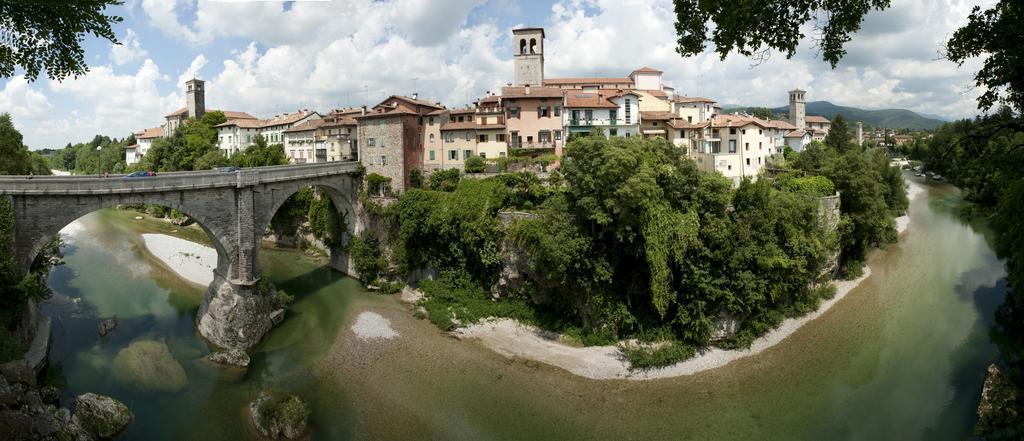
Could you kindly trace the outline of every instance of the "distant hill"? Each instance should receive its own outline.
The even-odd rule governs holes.
[[[806,111],[807,115],[819,115],[830,119],[838,114],[850,121],[860,121],[869,126],[876,127],[916,129],[933,129],[946,122],[937,118],[927,117],[909,110],[901,109],[868,110],[851,107],[835,105],[826,101],[807,102]],[[731,105],[723,106],[724,113],[733,113],[743,110],[750,111],[751,107]],[[788,114],[788,105],[771,109],[774,114],[780,116]]]

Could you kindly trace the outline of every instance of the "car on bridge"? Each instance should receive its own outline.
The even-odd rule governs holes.
[[[221,173],[233,173],[238,171],[241,169],[238,167],[230,166],[228,167],[222,167],[218,169],[217,170]]]
[[[137,171],[124,176],[123,179],[131,179],[146,178],[156,176],[156,173],[152,171]]]

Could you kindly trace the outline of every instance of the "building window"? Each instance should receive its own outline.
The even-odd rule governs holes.
[[[616,128],[613,128],[609,129],[609,136],[617,136],[617,130]]]
[[[453,132],[448,132],[444,134],[444,139],[446,143],[450,143],[454,142],[454,136]]]
[[[740,131],[742,132],[741,133],[745,135],[745,129],[744,129]]]
[[[736,134],[736,129],[734,128],[730,128],[729,131],[729,133],[733,135]]]
[[[480,152],[479,155],[482,158],[486,158],[486,153],[484,152]]]
[[[760,151],[762,148],[762,142],[759,142],[758,145]]]
[[[432,132],[429,136],[429,142],[432,143],[435,141],[435,136]]]
[[[556,140],[557,141],[562,139],[562,134],[561,130],[555,130],[554,133],[554,140]]]
[[[496,135],[497,137],[497,141],[500,142],[505,142],[506,140],[506,136],[504,133],[500,133]]]
[[[499,152],[499,157],[506,157],[506,153],[504,152]]]
[[[478,136],[478,142],[483,143],[488,142],[488,135],[486,134],[481,134],[479,135]]]
[[[510,107],[509,110],[509,118],[519,118],[519,108],[517,107]]]
[[[559,117],[561,116],[561,106],[556,106],[558,105],[554,106],[554,116]]]
[[[761,129],[759,129],[759,134],[763,134],[763,130]]]
[[[537,109],[538,117],[549,117],[549,107],[543,106],[545,107],[538,107]]]
[[[745,151],[749,151],[749,143],[745,143]]]
[[[387,164],[387,159],[386,155],[381,155],[380,158],[381,164],[382,166],[386,166]]]
[[[692,123],[693,119],[692,121],[692,116],[688,116],[687,118],[689,123]]]
[[[463,151],[463,158],[464,160],[468,159],[471,155],[472,154],[471,150],[466,149],[466,150]]]
[[[609,112],[609,119],[613,121],[615,121],[617,118],[617,109],[610,109]]]
[[[544,143],[549,142],[550,132],[546,131],[540,131],[538,134],[538,138],[539,142]]]
[[[588,122],[592,120],[593,118],[593,111],[588,109],[584,111],[584,116],[585,118]]]
[[[763,158],[759,157],[757,158],[759,166],[762,162],[761,163],[762,159]]]
[[[625,104],[624,116],[625,122],[627,125],[631,123],[631,101],[633,101],[629,98],[626,98],[624,102]]]
[[[472,139],[472,132],[468,131],[466,132],[465,133],[465,140],[467,141],[471,141]]]
[[[729,140],[728,154],[729,153],[736,153],[736,141],[734,140]]]
[[[430,150],[429,153],[429,160],[434,161],[435,159],[435,152],[434,150]]]
[[[448,160],[457,160],[458,158],[457,154],[457,150],[449,150]]]
[[[428,120],[428,125],[433,125],[434,123],[434,117],[429,117]]]
[[[746,158],[746,164],[747,166],[751,165],[750,160],[750,158]]]

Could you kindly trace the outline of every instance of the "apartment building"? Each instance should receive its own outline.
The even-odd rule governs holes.
[[[771,122],[748,115],[717,115],[710,122],[710,137],[700,140],[691,151],[691,157],[697,162],[698,167],[708,172],[718,172],[732,181],[735,187],[745,177],[756,177],[777,152],[775,129]]]
[[[505,118],[509,147],[515,149],[527,149],[539,151],[549,151],[560,156],[564,145],[562,118],[565,90],[550,87],[513,86],[502,88],[501,99],[505,112]]]
[[[132,165],[136,164],[144,157],[151,147],[154,140],[165,136],[165,132],[163,127],[152,127],[134,134],[136,139],[136,144],[125,147],[125,155],[126,165]]]
[[[411,97],[392,95],[364,114],[354,117],[358,124],[358,158],[368,172],[391,178],[391,191],[402,192],[410,186],[410,174],[413,169],[422,169],[424,162],[424,138],[426,124],[434,112],[445,109],[438,103],[433,103],[421,100],[415,94]]]
[[[285,144],[284,132],[289,129],[305,122],[322,118],[317,112],[306,109],[290,113],[278,115],[267,119],[243,118],[228,119],[225,123],[215,126],[218,132],[218,148],[226,156],[230,156],[246,149],[254,143],[257,135],[263,136],[267,144]],[[301,159],[307,159],[307,155],[303,151]]]
[[[565,91],[565,110],[563,114],[563,124],[568,134],[589,134],[596,129],[606,137],[616,136],[629,137],[638,135],[640,118],[639,103],[639,94],[629,90],[591,90],[578,89]]]

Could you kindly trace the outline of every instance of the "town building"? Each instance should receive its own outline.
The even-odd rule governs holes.
[[[392,95],[364,114],[354,117],[358,124],[358,158],[366,169],[367,174],[377,174],[390,179],[390,191],[401,192],[410,186],[410,175],[412,170],[422,168],[424,161],[424,139],[425,123],[433,112],[445,108],[439,104],[420,100],[415,94],[411,97]],[[385,189],[369,189],[375,194],[383,194]]]
[[[148,128],[134,134],[136,140],[136,144],[126,147],[125,152],[125,157],[126,165],[130,166],[138,163],[146,154],[150,149],[154,140],[158,138],[163,137],[165,132],[163,127]]]
[[[205,84],[203,80],[193,79],[186,82],[186,107],[181,108],[165,116],[164,132],[166,136],[171,136],[182,125],[190,118],[201,118],[207,111],[205,104]],[[255,117],[245,112],[231,111],[222,111],[228,120],[241,119],[256,119]]]
[[[305,109],[292,113],[277,115],[269,119],[241,118],[229,119],[224,123],[215,126],[218,132],[218,148],[224,155],[228,157],[246,149],[255,143],[256,136],[262,136],[268,144],[285,144],[284,131],[310,120],[317,120],[323,118],[316,112]],[[302,151],[302,159],[307,159],[306,151]]]
[[[691,156],[702,170],[712,173],[717,172],[730,179],[735,187],[745,177],[756,178],[779,150],[776,144],[775,128],[771,122],[748,115],[717,115],[710,122],[710,137],[702,140],[691,151]]]
[[[831,121],[824,117],[815,115],[806,115],[806,100],[805,102],[806,91],[799,89],[789,90],[789,107],[788,122],[795,127],[794,131],[785,135],[787,145],[788,145],[796,151],[802,151],[806,145],[813,141],[820,141],[824,139],[831,127]]]
[[[549,152],[561,156],[564,142],[562,118],[565,90],[550,87],[513,86],[502,88],[501,98],[505,111],[506,128],[508,132],[509,147],[513,149],[527,149],[539,152]]]
[[[595,130],[599,131],[604,137],[619,136],[626,137],[637,136],[639,132],[640,113],[639,108],[639,94],[629,90],[619,90],[601,89],[595,90],[581,89],[565,90],[565,110],[563,114],[563,124],[568,134],[589,134]]]
[[[513,30],[513,39],[516,46],[514,54],[514,86],[542,86],[544,82],[544,28],[520,28]]]

